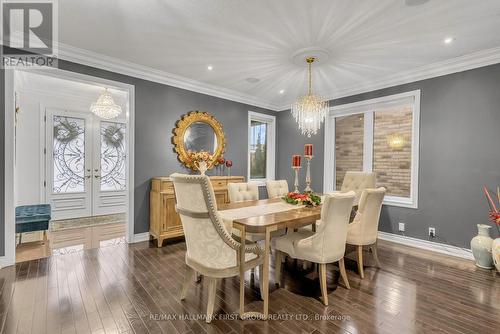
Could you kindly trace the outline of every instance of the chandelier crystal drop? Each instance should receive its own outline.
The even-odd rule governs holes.
[[[316,58],[313,57],[309,57],[305,59],[308,64],[308,91],[307,95],[299,97],[295,103],[291,106],[291,112],[297,123],[301,132],[309,137],[314,134],[315,135],[320,128],[329,110],[329,101],[324,99],[320,96],[313,94],[312,89],[312,76],[311,67]]]
[[[115,118],[121,114],[122,110],[120,106],[115,103],[113,98],[107,87],[101,94],[96,102],[91,104],[90,111],[99,117],[105,119],[111,119]]]

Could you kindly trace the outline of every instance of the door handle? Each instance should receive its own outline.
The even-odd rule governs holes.
[[[91,175],[86,175],[85,178],[87,179],[91,178]]]
[[[101,176],[96,174],[95,177],[97,179],[101,177]]]

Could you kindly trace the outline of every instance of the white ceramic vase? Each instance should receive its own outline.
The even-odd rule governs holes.
[[[483,224],[478,224],[478,235],[471,239],[471,249],[477,266],[481,268],[487,269],[491,269],[493,267],[492,250],[492,246],[493,240],[490,236],[489,231],[491,228],[491,226]]]
[[[206,172],[208,168],[207,162],[203,161],[199,161],[198,163],[197,161],[197,167],[200,172],[200,175],[205,175]]]
[[[492,245],[492,252],[493,262],[498,272],[500,273],[500,238],[497,238],[493,240]]]

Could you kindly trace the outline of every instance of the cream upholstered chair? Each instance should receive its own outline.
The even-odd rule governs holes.
[[[328,301],[326,279],[326,264],[338,261],[341,275],[348,290],[350,288],[344,264],[344,256],[349,218],[355,196],[354,192],[338,193],[326,195],[321,212],[322,223],[317,228],[316,233],[304,230],[300,230],[294,233],[290,233],[274,240],[274,244],[276,252],[276,266],[275,275],[276,282],[280,283],[281,261],[282,252],[287,253],[290,257],[308,261],[319,264],[320,272],[320,284],[324,305],[328,305]]]
[[[185,259],[187,267],[186,278],[181,291],[181,300],[185,299],[189,285],[193,280],[196,271],[208,279],[209,284],[207,314],[206,322],[210,322],[212,318],[216,291],[217,279],[239,275],[239,269],[238,264],[240,243],[231,236],[226,229],[218,214],[216,201],[213,189],[208,177],[204,175],[194,175],[172,174],[171,178],[174,185],[176,197],[176,210],[180,216],[186,241],[187,250]],[[259,266],[259,283],[261,278],[263,260],[261,247],[253,243],[245,246],[245,270]],[[240,285],[244,284],[244,278],[240,276]]]
[[[376,247],[378,228],[381,209],[383,200],[386,192],[385,188],[381,187],[376,189],[366,189],[362,192],[358,207],[358,210],[352,223],[349,224],[347,236],[347,244],[357,246],[358,270],[361,278],[364,278],[363,261],[363,246],[369,246],[378,267],[380,266]]]
[[[286,180],[276,180],[274,181],[268,181],[267,180],[266,185],[268,196],[269,199],[282,197],[289,193],[289,189],[288,184]]]
[[[228,189],[229,199],[231,203],[254,200],[259,200],[259,194],[258,185],[254,183],[228,183]]]
[[[358,201],[360,197],[363,190],[369,188],[375,188],[376,180],[376,172],[365,172],[351,171],[347,171],[344,177],[340,192],[344,192],[353,191],[356,193],[356,198]]]

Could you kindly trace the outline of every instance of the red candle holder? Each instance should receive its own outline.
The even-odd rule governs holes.
[[[305,144],[304,149],[304,156],[307,157],[312,157],[313,155],[313,144]]]
[[[301,167],[301,156],[299,155],[293,155],[292,158],[292,167]]]

